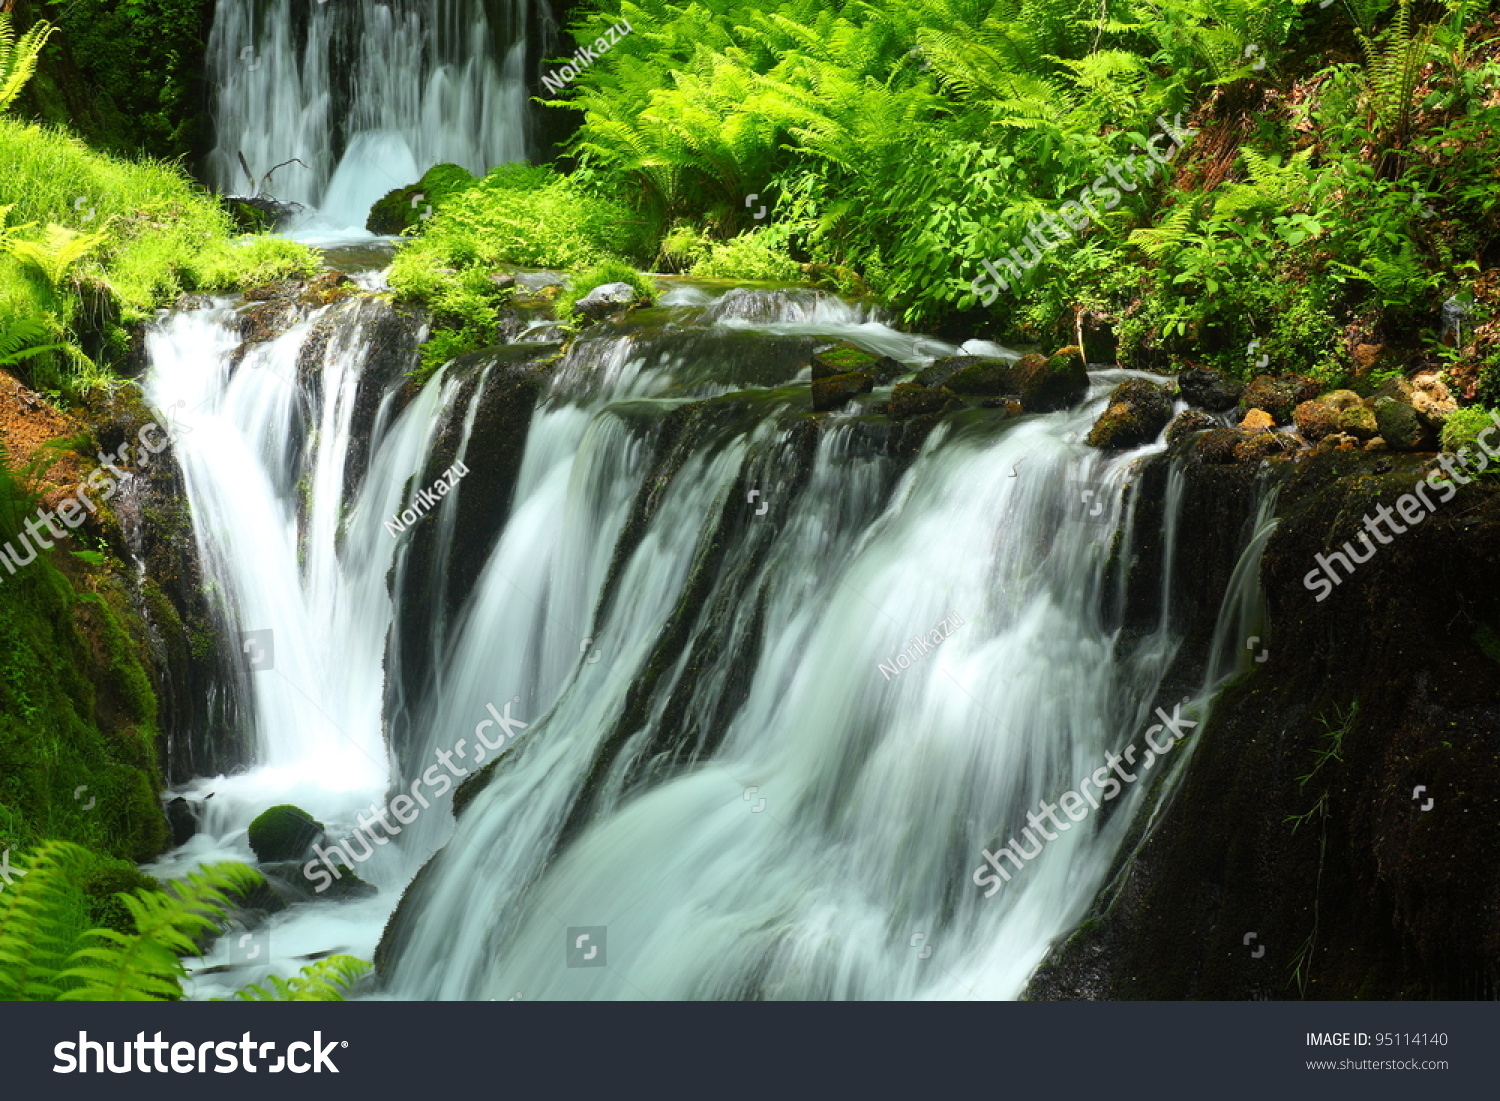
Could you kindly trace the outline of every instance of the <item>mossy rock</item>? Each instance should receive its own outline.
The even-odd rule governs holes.
[[[948,408],[951,402],[955,407],[960,404],[959,399],[949,391],[941,388],[929,388],[917,382],[898,383],[891,395],[888,411],[891,416],[899,418],[940,412]]]
[[[1247,410],[1257,408],[1268,412],[1278,424],[1290,423],[1295,408],[1300,402],[1316,396],[1317,386],[1298,376],[1285,376],[1277,377],[1262,375],[1253,379],[1246,387],[1239,400],[1240,408]]]
[[[1362,441],[1374,438],[1380,431],[1374,412],[1362,405],[1357,405],[1342,410],[1339,415],[1339,430]]]
[[[1222,412],[1234,407],[1239,401],[1245,390],[1245,383],[1219,371],[1207,368],[1187,368],[1178,373],[1177,380],[1181,397],[1194,407],[1212,412]]]
[[[1339,411],[1320,400],[1302,402],[1294,409],[1293,420],[1305,440],[1315,442],[1339,431]]]
[[[1090,446],[1110,450],[1126,450],[1152,442],[1171,419],[1173,402],[1170,392],[1165,388],[1142,379],[1127,379],[1111,393],[1109,405],[1096,421],[1085,442]]]
[[[1085,398],[1088,391],[1088,375],[1080,349],[1076,346],[1067,346],[1048,358],[1026,356],[1015,364],[1015,372],[1018,378],[1021,404],[1027,413],[1046,413],[1069,408]],[[1170,414],[1170,398],[1166,405]]]
[[[859,394],[871,392],[875,380],[872,374],[860,370],[831,377],[814,379],[811,386],[813,411],[818,412],[832,411],[841,408]]]
[[[980,397],[998,397],[1002,395],[1018,393],[1019,389],[1013,361],[994,358],[982,358],[952,373],[943,384],[952,392],[960,395]]]
[[[1236,429],[1228,428],[1214,428],[1197,435],[1190,441],[1191,455],[1195,461],[1210,464],[1228,464],[1238,461],[1235,452],[1244,435]]]
[[[288,804],[273,807],[261,813],[249,826],[248,835],[249,844],[260,862],[296,861],[302,857],[324,832],[324,825],[299,808]]]
[[[461,166],[445,163],[432,166],[416,184],[392,190],[373,204],[366,225],[367,231],[380,235],[398,235],[422,222],[424,217],[440,207],[444,201],[472,186],[477,179]]]
[[[1247,434],[1236,446],[1234,450],[1235,459],[1242,462],[1258,461],[1287,453],[1289,445],[1285,436],[1273,431],[1262,431]]]
[[[836,377],[855,371],[873,371],[879,358],[847,342],[814,354],[811,361],[813,380]]]
[[[946,385],[949,379],[963,370],[978,365],[982,357],[968,356],[939,357],[930,365],[917,374],[915,381],[925,387],[934,388]]]
[[[85,877],[80,885],[86,901],[88,924],[92,927],[101,927],[125,934],[136,933],[133,916],[117,894],[141,889],[161,891],[161,883],[125,862],[104,862]]]
[[[1219,422],[1207,413],[1195,409],[1184,411],[1176,416],[1169,425],[1166,431],[1166,440],[1170,446],[1199,432],[1213,430],[1220,427]]]
[[[1436,440],[1433,434],[1412,406],[1394,398],[1381,397],[1376,400],[1374,414],[1380,436],[1392,451],[1427,451],[1435,449]]]

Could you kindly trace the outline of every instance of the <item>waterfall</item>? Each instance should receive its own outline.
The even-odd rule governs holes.
[[[208,157],[209,178],[221,192],[244,194],[250,185],[238,160],[242,154],[258,181],[275,166],[296,157],[304,163],[280,167],[267,190],[281,200],[299,202],[310,209],[297,228],[302,234],[362,235],[371,204],[388,191],[413,184],[434,163],[457,163],[478,176],[498,164],[526,159],[528,22],[535,16],[526,0],[337,0],[312,4],[291,0],[222,0],[217,4],[207,54],[208,81],[215,90],[216,145]]]
[[[296,802],[323,818],[332,839],[354,830],[357,810],[423,789],[432,802],[357,871],[382,893],[361,903],[298,906],[272,919],[275,956],[343,948],[368,955],[402,893],[382,950],[389,994],[410,998],[1014,998],[1054,940],[1079,921],[1119,853],[1154,773],[1051,842],[991,898],[970,878],[983,852],[1022,832],[1029,810],[1059,797],[1129,744],[1140,746],[1182,638],[1168,614],[1184,483],[1174,470],[1163,506],[1162,612],[1153,632],[1122,633],[1123,575],[1138,552],[1131,472],[1162,444],[1108,456],[1081,441],[1125,371],[1095,371],[1088,401],[1070,411],[1010,418],[976,410],[925,425],[843,412],[811,419],[798,378],[816,341],[837,336],[915,366],[958,350],[822,296],[738,291],[715,300],[683,294],[671,327],[592,334],[550,367],[524,346],[450,364],[413,396],[400,370],[370,368],[393,308],[370,298],[316,310],[276,340],[240,347],[232,304],[167,316],[149,335],[151,399],[190,408],[179,449],[201,550],[231,632],[273,630],[276,670],[250,673],[259,754],[250,774],[197,781],[188,793],[211,808],[207,830],[175,859],[241,854],[247,820],[272,802]],[[395,540],[382,525],[453,455],[477,468],[416,532]],[[1255,613],[1254,563],[1272,521],[1265,502],[1221,616],[1221,633],[1242,630]],[[479,724],[502,712],[523,724],[501,748],[481,748]],[[518,449],[510,486],[480,459],[500,442]],[[489,765],[455,824],[448,788]],[[473,512],[506,501],[492,534],[474,542]],[[1215,675],[1187,705],[1195,718],[1230,664],[1215,655]],[[575,959],[579,936],[604,950],[603,967]]]

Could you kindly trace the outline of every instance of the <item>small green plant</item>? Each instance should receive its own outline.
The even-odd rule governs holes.
[[[40,52],[57,28],[45,21],[38,21],[17,40],[12,27],[12,18],[8,12],[0,12],[0,113],[8,109],[35,71]]]
[[[233,894],[242,894],[261,881],[259,873],[244,864],[218,863],[167,883],[164,890],[140,888],[113,894],[128,912],[134,929],[85,928],[90,906],[80,882],[92,859],[87,850],[71,843],[46,840],[14,863],[23,873],[0,892],[0,1000],[123,1001],[181,1000],[186,973],[182,959],[198,952],[198,937],[220,933]],[[253,1000],[339,1000],[343,989],[367,972],[369,966],[348,956],[335,956],[304,969],[298,978],[271,981],[271,991],[251,986],[238,995]]]
[[[577,325],[577,320],[573,311],[574,304],[598,287],[613,283],[627,283],[635,290],[638,298],[651,302],[655,300],[656,290],[652,282],[629,265],[618,261],[606,261],[572,278],[569,288],[558,297],[555,306],[556,315],[564,324]]]
[[[752,230],[728,241],[713,244],[709,256],[694,265],[689,273],[695,277],[759,281],[792,282],[802,279],[801,266],[788,255],[786,246],[788,231],[785,227],[770,227],[763,230]]]

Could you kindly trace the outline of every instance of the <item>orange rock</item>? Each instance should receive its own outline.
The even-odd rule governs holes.
[[[1245,430],[1255,432],[1266,430],[1274,427],[1275,422],[1273,417],[1268,413],[1258,408],[1251,408],[1238,427]]]

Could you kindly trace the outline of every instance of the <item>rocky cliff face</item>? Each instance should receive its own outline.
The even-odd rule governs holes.
[[[1211,628],[1216,608],[1193,604],[1193,593],[1226,568],[1225,534],[1244,520],[1254,477],[1271,477],[1279,487],[1278,523],[1260,567],[1270,625],[1248,656],[1249,670],[1226,687],[1193,744],[1180,785],[1079,930],[1039,969],[1028,990],[1031,998],[1217,999],[1494,998],[1500,976],[1500,668],[1500,492],[1476,482],[1399,534],[1386,527],[1374,553],[1320,601],[1306,576],[1347,540],[1363,555],[1364,518],[1392,506],[1435,466],[1432,456],[1331,453],[1248,466],[1185,465],[1189,546],[1178,589],[1200,637]],[[1168,459],[1157,459],[1142,481],[1143,505],[1157,500]],[[1134,613],[1149,615],[1143,578]]]

